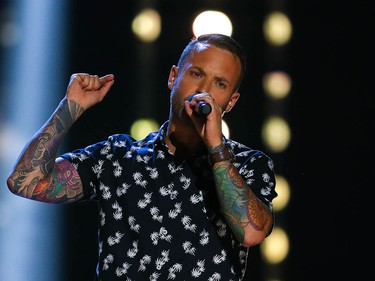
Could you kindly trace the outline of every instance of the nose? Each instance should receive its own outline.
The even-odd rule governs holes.
[[[209,82],[208,79],[202,79],[202,81],[200,82],[196,91],[198,93],[202,93],[207,92],[205,93],[210,93],[210,91],[211,87]]]

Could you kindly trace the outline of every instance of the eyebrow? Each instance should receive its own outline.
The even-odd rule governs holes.
[[[233,85],[231,83],[227,78],[219,76],[215,76],[215,79],[218,81],[223,81],[227,83],[231,86]],[[201,67],[192,65],[192,66],[187,69],[195,69],[193,68],[197,69],[204,74],[206,74],[206,73]]]

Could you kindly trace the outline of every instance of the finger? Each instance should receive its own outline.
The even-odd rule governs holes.
[[[88,75],[90,74],[84,75],[80,74],[79,76],[77,75],[78,78],[76,79],[80,80],[80,83],[81,86],[86,90],[96,90],[100,87],[99,78],[97,75]],[[81,78],[79,77],[84,78],[81,80],[79,79]]]
[[[112,75],[111,77],[107,77],[103,80],[104,79],[101,79],[101,83],[102,83],[101,87],[99,91],[100,91],[101,98],[105,98],[103,97],[107,94],[114,83],[114,80]]]
[[[114,80],[114,75],[112,74],[108,74],[106,75],[99,78],[99,79],[103,85],[105,82],[109,82],[113,80]]]
[[[86,73],[77,73],[72,75],[72,79],[76,80],[80,85],[83,89],[87,87],[89,83],[89,75]]]
[[[195,95],[189,97],[187,101],[191,102],[192,105],[196,105],[199,101],[204,101],[209,103],[214,102],[214,98],[208,93],[204,92],[206,93],[193,94]]]
[[[97,75],[88,75],[83,79],[85,79],[81,85],[84,85],[87,90],[90,90],[95,89],[95,84],[96,86],[97,82],[95,82]]]
[[[83,75],[82,77],[81,74],[78,73],[77,76],[82,80],[80,81],[84,81]]]
[[[98,83],[97,85],[100,89],[101,91],[103,87],[103,91],[104,90],[108,88],[108,89],[113,85],[114,81],[114,75],[112,74],[107,74],[107,75],[100,77],[98,77],[97,83]]]
[[[101,89],[99,88],[103,85],[101,85],[100,80],[98,75],[90,75],[90,85],[91,89],[96,89],[94,90]]]
[[[80,85],[82,89],[89,90],[98,90],[100,89],[104,86],[108,87],[107,92],[114,82],[114,75],[112,74],[108,74],[102,77],[100,77],[97,75],[91,75],[87,73],[76,73],[71,76],[71,79],[73,79],[77,81]],[[112,83],[107,83],[110,82]]]
[[[191,117],[193,113],[194,104],[193,106],[192,103],[193,102],[186,101],[185,100],[184,108],[187,115]]]

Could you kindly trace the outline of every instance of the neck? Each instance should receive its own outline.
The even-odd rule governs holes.
[[[194,128],[187,126],[176,125],[176,124],[170,121],[165,137],[165,141],[169,149],[173,153],[177,156],[178,155],[182,156],[183,158],[187,158],[192,155],[201,150],[205,149],[203,141]]]

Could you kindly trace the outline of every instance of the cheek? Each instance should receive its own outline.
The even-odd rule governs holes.
[[[211,93],[211,95],[215,101],[220,107],[225,109],[229,102],[227,99],[228,98],[223,97],[223,95],[221,94]]]
[[[175,112],[181,111],[184,106],[184,102],[183,95],[181,95],[181,93],[180,88],[173,88],[171,94],[171,98],[170,96],[172,106]]]
[[[192,90],[194,91],[196,90],[198,86],[198,82],[196,79],[192,79],[190,76],[186,75],[187,76],[183,76],[182,79],[179,80],[178,87],[180,88],[180,92],[185,92],[186,94],[186,91],[191,92]]]

